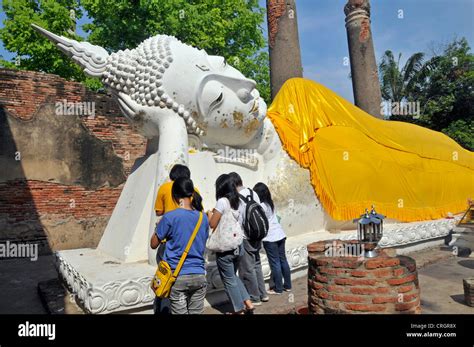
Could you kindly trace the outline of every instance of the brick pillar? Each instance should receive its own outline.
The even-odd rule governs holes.
[[[420,293],[415,260],[405,256],[390,257],[384,250],[379,251],[379,256],[372,258],[368,258],[333,256],[327,256],[327,246],[336,244],[342,247],[355,243],[350,241],[320,241],[308,245],[308,306],[310,314],[351,313],[389,314],[398,313],[421,313],[420,302]]]
[[[370,5],[369,0],[349,0],[344,9],[349,50],[353,91],[356,105],[368,113],[376,117],[381,118],[381,93],[370,24]]]
[[[267,13],[269,41],[270,70],[271,88],[271,95],[272,100],[286,80],[295,77],[302,77],[302,67],[298,33],[296,10],[295,0],[267,0]]]

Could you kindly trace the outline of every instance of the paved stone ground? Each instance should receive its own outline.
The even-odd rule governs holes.
[[[443,313],[462,314],[474,314],[474,307],[467,306],[464,301],[463,278],[474,277],[474,258],[465,258],[451,257],[422,268],[419,272],[419,280],[421,291],[421,303],[422,313],[427,314],[439,314]]]
[[[450,250],[445,247],[435,247],[411,253],[407,255],[415,259],[417,263],[421,293],[421,305],[423,314],[474,314],[474,308],[468,306],[464,303],[463,278],[474,276],[474,257],[468,258],[455,257]],[[288,294],[277,296],[272,295],[269,302],[265,303],[261,306],[256,307],[255,314],[283,314],[294,313],[296,308],[306,305],[307,301],[307,285],[306,278],[302,277],[293,281],[293,303],[289,299]],[[232,307],[229,304],[216,307],[210,307],[205,310],[205,314],[218,314],[232,311]]]
[[[281,314],[296,313],[296,310],[301,307],[307,305],[308,298],[307,293],[307,278],[302,277],[292,281],[292,292],[285,292],[280,295],[269,295],[270,301],[256,307],[255,314]],[[206,314],[220,314],[228,312],[233,312],[232,306],[229,304],[213,307],[207,307],[204,312]]]
[[[464,299],[463,278],[474,277],[474,253],[469,257],[458,257],[453,255],[452,250],[445,246],[430,248],[420,251],[413,252],[407,255],[415,259],[417,263],[419,282],[421,290],[421,304],[422,314],[474,314],[474,308],[465,304]]]
[[[31,261],[28,259],[14,259],[0,260],[0,314],[47,314],[48,312],[42,302],[38,292],[38,283],[50,280],[57,277],[57,272],[54,265],[54,259],[52,255],[38,257],[37,261]],[[76,304],[66,291],[61,293],[65,298],[62,305],[65,314],[83,314],[83,312]]]
[[[43,314],[47,311],[43,306],[37,292],[37,284],[42,281],[57,277],[57,273],[55,269],[52,256],[40,256],[35,262],[28,259],[10,259],[0,260],[0,314]]]
[[[473,255],[469,258],[454,257],[450,251],[438,247],[415,252],[408,255],[416,259],[419,272],[419,278],[421,290],[422,312],[426,314],[454,313],[469,314],[474,314],[474,308],[464,305],[462,279],[474,276],[474,259]],[[43,314],[47,313],[38,294],[38,283],[57,277],[52,256],[42,256],[35,262],[25,259],[18,259],[0,260],[0,314],[16,313],[21,314]],[[306,305],[307,299],[306,277],[302,277],[293,281],[293,292],[270,296],[270,301],[256,308],[255,314],[283,314],[294,313],[296,308]],[[74,302],[70,302],[68,294],[64,292],[65,298],[64,313],[82,313]],[[231,311],[231,307],[227,305],[209,307],[205,309],[205,314],[220,314]]]

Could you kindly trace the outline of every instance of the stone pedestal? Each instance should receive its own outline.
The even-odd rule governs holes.
[[[368,0],[349,0],[344,9],[346,16],[346,25],[350,58],[352,82],[355,104],[368,113],[376,117],[382,118],[381,113],[381,93],[375,56],[370,25],[370,5]]]
[[[372,314],[421,313],[420,302],[420,291],[415,262],[412,258],[404,256],[388,256],[392,253],[388,250],[379,250],[379,255],[373,258],[338,256],[333,253],[328,257],[330,247],[338,249],[354,249],[360,245],[355,241],[350,242],[336,241],[320,241],[308,245],[308,304],[309,312],[313,314],[340,314],[367,313]]]

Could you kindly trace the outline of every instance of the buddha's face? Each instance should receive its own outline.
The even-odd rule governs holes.
[[[229,145],[241,145],[250,141],[260,128],[266,113],[266,105],[255,88],[255,81],[245,78],[242,73],[226,63],[223,57],[217,56],[206,56],[212,72],[204,77],[199,84],[197,96],[197,106],[206,130],[203,140],[212,143],[217,143]]]
[[[173,90],[170,94],[189,111],[198,128],[204,130],[200,135],[203,141],[208,144],[220,144],[232,146],[243,145],[251,141],[255,136],[261,127],[266,113],[266,104],[255,88],[255,81],[248,79],[239,71],[227,63],[223,57],[209,55],[205,52],[176,41],[170,44],[172,50],[176,51],[176,57],[164,76],[164,86]]]

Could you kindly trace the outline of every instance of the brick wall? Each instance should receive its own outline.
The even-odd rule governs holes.
[[[379,313],[385,314],[402,313],[421,313],[420,304],[420,293],[415,260],[405,256],[390,257],[384,250],[379,251],[379,255],[373,258],[328,256],[326,252],[328,244],[334,244],[343,246],[347,244],[340,241],[322,241],[313,243],[308,246],[308,304],[309,312],[315,314],[340,313],[368,313],[372,314]]]
[[[124,160],[124,167],[128,175],[136,158],[144,154],[146,142],[144,138],[133,130],[121,113],[117,104],[109,95],[96,93],[89,91],[80,83],[68,81],[58,76],[30,71],[22,71],[7,69],[0,69],[0,103],[8,114],[19,119],[26,120],[32,119],[41,105],[48,103],[53,104],[67,100],[67,102],[77,102],[90,101],[95,102],[95,118],[83,117],[82,121],[92,134],[104,141],[110,141],[116,154]]]
[[[87,247],[95,247],[99,240],[121,192],[123,183],[115,187],[107,186],[91,189],[80,184],[74,185],[56,182],[33,180],[28,177],[21,177],[11,180],[5,180],[0,172],[0,241],[5,239],[21,241],[47,240],[52,249],[61,249]],[[123,172],[128,175],[136,159],[145,154],[146,140],[134,131],[121,114],[116,102],[108,95],[88,91],[82,84],[65,80],[57,76],[35,72],[0,69],[0,106],[6,116],[26,121],[33,120],[41,106],[64,101],[71,102],[95,102],[95,118],[81,117],[81,122],[90,134],[102,141],[105,146],[112,146],[114,154],[121,159]],[[10,155],[4,152],[0,145],[0,156]],[[15,143],[29,139],[14,139]]]

